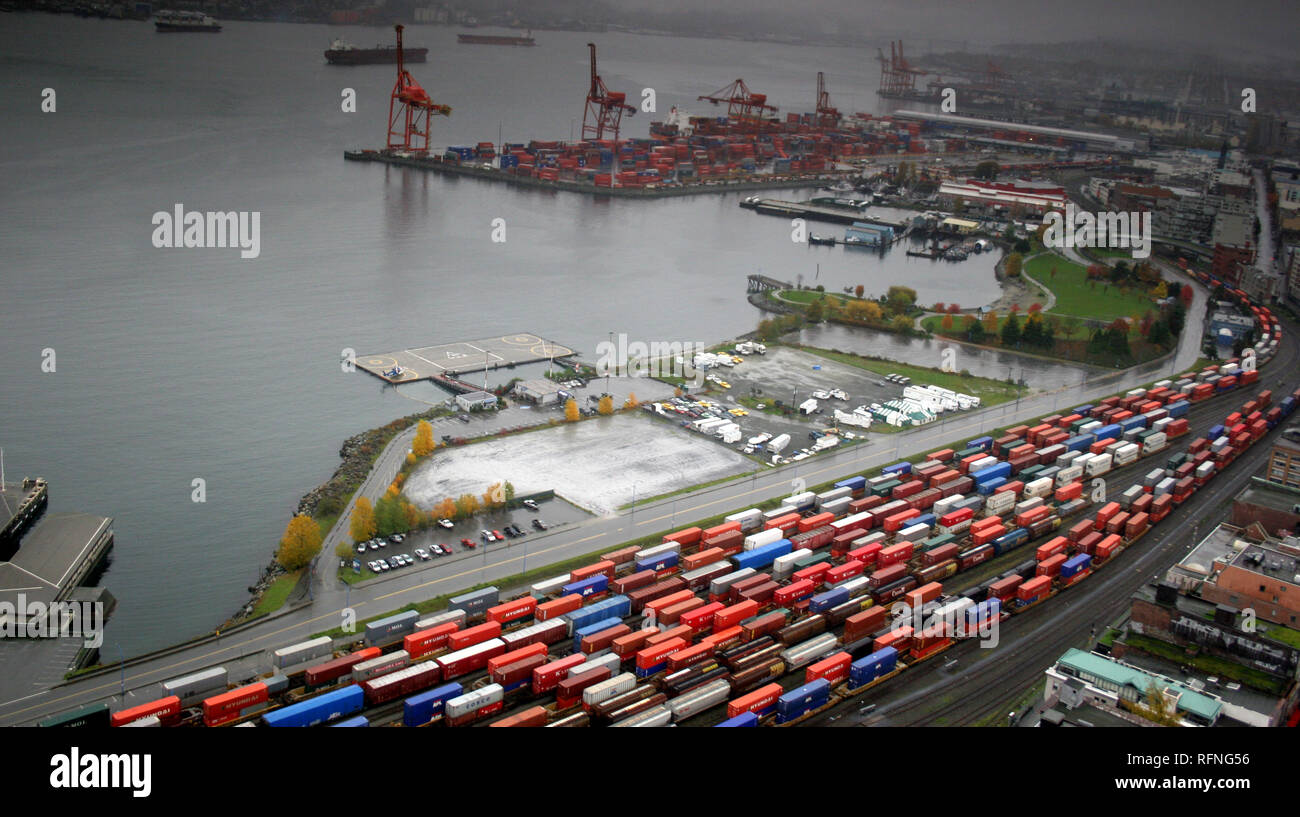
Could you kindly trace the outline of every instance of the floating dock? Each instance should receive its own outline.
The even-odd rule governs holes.
[[[395,384],[429,380],[452,386],[458,376],[469,373],[567,357],[575,354],[574,350],[530,333],[518,333],[499,337],[427,346],[399,351],[357,356],[357,366],[387,382]]]
[[[906,230],[909,225],[904,222],[895,222],[874,218],[861,212],[833,206],[773,199],[760,199],[753,201],[741,201],[741,206],[763,214],[787,217],[795,217],[844,224],[859,222],[889,227],[900,233]]]

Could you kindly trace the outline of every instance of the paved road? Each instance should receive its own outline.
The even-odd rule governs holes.
[[[71,682],[57,688],[0,702],[0,726],[28,722],[89,702],[111,697],[114,709],[155,699],[158,682],[216,665],[226,666],[235,681],[270,671],[269,652],[342,624],[345,607],[363,619],[398,609],[403,605],[588,553],[612,550],[626,541],[793,493],[799,480],[811,485],[836,479],[906,457],[1077,405],[1100,395],[1122,391],[1186,369],[1199,356],[1199,334],[1190,317],[1201,312],[1194,305],[1174,363],[1154,364],[1094,377],[1084,383],[916,428],[780,468],[753,472],[750,477],[648,504],[612,517],[593,519],[560,529],[430,563],[350,588],[338,582],[313,583],[313,603],[235,632],[166,654],[129,662],[123,674],[113,672]],[[1294,368],[1295,331],[1283,335]],[[405,445],[395,446],[391,456],[405,455]],[[393,476],[373,482],[385,487]],[[1204,295],[1197,286],[1199,304],[1204,305]],[[332,551],[326,551],[322,563],[332,558]]]

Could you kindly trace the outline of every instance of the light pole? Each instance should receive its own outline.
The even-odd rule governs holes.
[[[124,654],[119,645],[116,641],[114,645],[119,654],[120,664],[120,693],[124,704],[125,702],[125,684],[124,675],[125,663]]]

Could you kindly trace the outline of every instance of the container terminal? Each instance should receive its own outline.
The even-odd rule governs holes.
[[[442,612],[399,612],[366,623],[363,635],[323,636],[276,650],[256,678],[232,678],[223,666],[158,683],[154,701],[115,711],[100,703],[46,719],[47,726],[397,726],[436,728],[473,726],[795,726],[897,679],[1012,616],[1027,615],[1095,575],[1135,558],[1145,536],[1176,512],[1295,412],[1300,390],[1274,396],[1246,360],[1233,360],[1109,397],[947,449],[837,481],[826,490],[795,493],[772,510],[746,509],[705,530],[694,526],[666,534],[658,545],[624,547],[510,596],[491,586],[454,596]],[[1268,337],[1254,348],[1262,365],[1276,354],[1282,326],[1266,307],[1252,306],[1242,290],[1231,290]],[[1104,474],[1116,493],[1095,503],[1083,486]],[[914,612],[907,624],[892,618],[898,601]],[[1196,712],[1180,707],[1179,718],[1200,726]]]
[[[518,185],[615,196],[652,197],[722,192],[731,190],[815,187],[861,175],[861,167],[873,161],[905,159],[923,160],[936,153],[956,159],[990,139],[1009,146],[1050,148],[1051,161],[1036,163],[1035,168],[1095,166],[1097,160],[1075,161],[1073,152],[1133,149],[1132,144],[1110,136],[955,117],[941,119],[912,113],[879,117],[864,113],[845,115],[832,105],[823,74],[817,74],[814,111],[777,116],[779,109],[739,78],[697,101],[726,108],[722,116],[686,116],[674,108],[665,120],[650,123],[648,138],[620,138],[623,116],[637,113],[623,92],[609,90],[597,71],[596,46],[589,43],[590,73],[580,141],[480,142],[472,146],[451,146],[440,152],[429,147],[432,117],[451,114],[449,107],[435,103],[404,67],[398,26],[398,78],[391,96],[387,143],[383,149],[346,150],[346,160],[380,162]],[[942,133],[943,139],[922,138],[923,130]]]

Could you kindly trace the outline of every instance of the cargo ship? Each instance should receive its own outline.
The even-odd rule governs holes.
[[[324,53],[325,58],[330,64],[345,65],[397,64],[397,47],[378,45],[372,48],[360,48],[341,39],[335,39]],[[428,49],[403,47],[403,58],[405,62],[425,63]]]
[[[528,36],[507,36],[485,35],[458,34],[458,43],[467,44],[507,45],[518,46],[535,46],[535,41],[530,32]]]
[[[180,32],[204,32],[214,33],[222,31],[222,26],[211,16],[199,12],[185,11],[176,11],[162,10],[155,15],[155,23],[156,31],[165,33]]]

